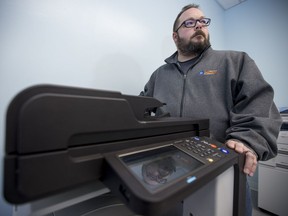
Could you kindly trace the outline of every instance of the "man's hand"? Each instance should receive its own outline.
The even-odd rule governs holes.
[[[248,175],[251,176],[253,176],[255,171],[256,171],[257,165],[257,157],[253,151],[249,148],[244,145],[241,141],[231,139],[233,140],[227,140],[226,144],[229,148],[234,149],[236,152],[245,154],[245,163],[243,172]]]

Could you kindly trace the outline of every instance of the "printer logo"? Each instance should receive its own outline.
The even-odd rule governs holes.
[[[213,75],[217,74],[218,71],[216,70],[203,70],[205,71],[201,71],[200,70],[199,75],[205,75],[205,76],[209,75]]]

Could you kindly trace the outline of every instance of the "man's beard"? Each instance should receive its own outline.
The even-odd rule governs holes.
[[[192,55],[198,55],[203,52],[203,50],[209,46],[210,46],[210,39],[209,34],[207,38],[206,37],[203,31],[199,30],[198,31],[194,33],[188,42],[186,42],[182,37],[181,39],[178,35],[178,41],[176,45],[180,53],[185,56]],[[204,41],[199,42],[195,42],[191,41],[192,38],[198,36],[198,35],[202,35],[205,38]]]

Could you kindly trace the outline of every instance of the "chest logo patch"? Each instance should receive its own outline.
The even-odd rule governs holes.
[[[203,70],[205,71],[201,71],[200,70],[199,75],[214,75],[218,73],[218,71],[216,70]]]

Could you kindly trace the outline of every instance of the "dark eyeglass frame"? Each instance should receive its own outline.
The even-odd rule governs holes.
[[[197,22],[198,22],[204,26],[205,26],[205,27],[210,25],[211,21],[211,19],[209,18],[202,18],[200,19],[188,19],[182,22],[181,25],[174,31],[177,32],[183,25],[187,28],[194,28],[196,26]],[[191,20],[195,21],[194,24],[194,25],[190,26],[192,25],[187,25],[187,21],[192,21]]]

